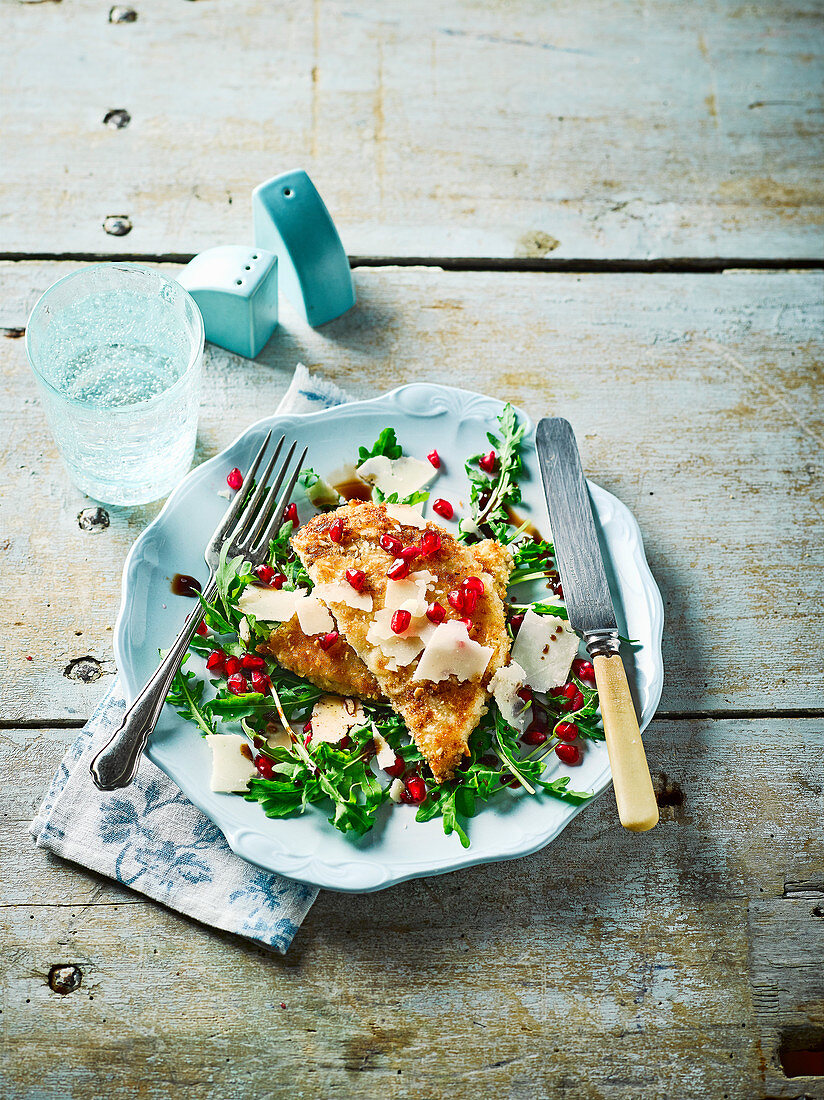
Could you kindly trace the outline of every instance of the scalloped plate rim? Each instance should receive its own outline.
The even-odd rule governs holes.
[[[365,872],[383,872],[377,881],[372,874],[353,884],[342,884],[334,873],[342,861],[328,862],[311,855],[299,857],[280,849],[283,845],[263,831],[271,820],[262,816],[260,830],[238,819],[228,804],[217,817],[195,784],[186,782],[186,775],[176,774],[153,754],[151,740],[145,753],[221,831],[233,853],[262,868],[319,887],[347,893],[373,892],[416,878],[449,873],[463,868],[529,856],[553,841],[571,821],[611,785],[611,772],[604,752],[604,767],[589,781],[595,792],[593,799],[577,807],[563,802],[566,814],[553,828],[537,833],[522,835],[514,847],[473,854],[472,847],[434,857],[393,870],[385,863],[367,858],[354,847],[351,862]],[[223,449],[191,470],[177,485],[154,520],[138,535],[124,562],[121,586],[121,602],[114,630],[113,645],[118,674],[129,702],[136,693],[134,669],[127,654],[125,632],[131,609],[133,573],[141,549],[163,526],[163,521],[189,489],[248,436],[264,428],[314,422],[331,416],[350,418],[364,409],[401,403],[401,399],[441,392],[452,396],[463,404],[489,404],[497,413],[505,403],[482,393],[434,383],[409,383],[378,396],[304,413],[273,413],[250,424]],[[663,601],[645,556],[640,527],[631,512],[619,499],[595,483],[588,481],[596,507],[609,502],[628,525],[628,544],[647,607],[651,627],[650,648],[656,672],[647,686],[647,701],[641,716],[641,730],[646,728],[658,707],[663,685],[663,663],[661,649],[664,620]],[[532,419],[516,405],[516,412],[528,425],[528,436],[535,434]],[[270,846],[268,862],[254,849],[259,841]],[[403,414],[426,416],[425,412],[402,405]]]

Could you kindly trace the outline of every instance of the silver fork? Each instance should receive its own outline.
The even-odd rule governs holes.
[[[202,592],[203,600],[211,601],[216,591],[215,573],[223,547],[228,542],[227,558],[241,556],[255,567],[267,561],[270,540],[281,527],[284,511],[308,452],[306,447],[287,481],[287,474],[298,443],[292,443],[271,485],[270,481],[286,438],[281,436],[251,496],[246,489],[238,492],[206,548],[204,555],[210,576]],[[199,603],[188,617],[177,638],[146,685],[128,709],[120,726],[91,762],[90,770],[96,786],[102,790],[111,790],[127,786],[137,774],[140,758],[157,723],[173,679],[203,616],[202,608]],[[251,485],[271,439],[270,430],[244,478],[244,486]]]

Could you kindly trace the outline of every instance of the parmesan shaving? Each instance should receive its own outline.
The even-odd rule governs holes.
[[[257,774],[246,737],[236,734],[215,734],[206,738],[212,753],[212,768],[210,786],[212,791],[226,793],[245,791],[249,780]],[[242,752],[243,747],[247,753]]]
[[[379,768],[384,770],[394,766],[396,757],[395,752],[386,740],[373,724],[373,742],[376,754],[376,762]]]
[[[313,708],[311,719],[312,725],[312,744],[321,742],[336,744],[343,740],[353,728],[366,725],[367,721],[365,713],[358,700],[330,695],[325,695],[320,698]]]
[[[437,472],[431,463],[404,456],[392,460],[384,455],[375,455],[357,467],[357,474],[363,480],[376,487],[386,496],[396,493],[402,499],[423,488],[433,480]]]
[[[416,681],[423,680],[439,682],[454,674],[459,681],[480,680],[494,651],[492,646],[483,646],[469,638],[466,624],[456,620],[450,620],[437,626],[430,637],[412,678]]]
[[[335,630],[335,623],[329,611],[319,599],[313,595],[304,594],[304,598],[297,602],[296,610],[299,624],[302,631],[308,636],[312,636],[323,633],[327,633]]]
[[[389,503],[385,505],[388,516],[404,526],[413,526],[420,529],[424,529],[427,525],[422,515],[422,504],[420,509],[416,506]]]
[[[489,684],[489,688],[505,721],[519,732],[523,732],[526,726],[526,716],[530,709],[529,704],[524,702],[517,694],[526,682],[526,674],[523,668],[514,662],[496,671]]]
[[[238,601],[238,609],[245,614],[251,613],[258,619],[268,622],[288,622],[296,612],[298,602],[306,596],[306,590],[287,591],[260,587],[250,584],[243,589]]]
[[[544,692],[563,684],[566,680],[572,661],[579,651],[579,638],[566,621],[557,616],[539,615],[528,609],[511,650],[511,661],[520,665],[524,671],[525,683],[534,690]]]
[[[344,580],[318,584],[313,588],[313,594],[326,604],[342,603],[351,608],[368,612],[373,610],[373,597],[367,593],[359,592]]]

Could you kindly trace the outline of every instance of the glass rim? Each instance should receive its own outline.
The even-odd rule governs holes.
[[[104,261],[84,266],[63,276],[54,282],[39,296],[28,317],[24,343],[29,366],[38,383],[65,404],[88,410],[105,407],[92,405],[86,401],[69,396],[55,387],[44,375],[35,362],[30,340],[32,324],[47,298],[59,287],[71,280],[99,269],[112,268],[140,272],[176,289],[191,303],[197,323],[197,331],[194,335],[192,350],[184,372],[171,386],[143,401],[122,408],[106,407],[107,414],[132,413],[136,407],[146,407],[172,394],[190,378],[205,347],[205,331],[203,317],[197,304],[184,286],[164,273],[137,263],[125,261]]]

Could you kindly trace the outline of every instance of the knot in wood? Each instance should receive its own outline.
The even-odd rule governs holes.
[[[85,508],[78,513],[77,519],[79,527],[84,531],[99,532],[109,527],[110,523],[110,518],[108,513],[103,507]]]
[[[117,236],[124,236],[131,232],[133,227],[130,218],[126,215],[109,215],[104,219],[103,228],[107,234]]]
[[[127,109],[120,108],[108,110],[103,119],[103,124],[112,129],[122,129],[128,126],[131,120],[131,116]]]
[[[50,968],[48,976],[48,984],[53,991],[61,995],[67,995],[80,987],[82,980],[82,972],[78,966],[70,964],[55,965]]]
[[[111,23],[132,23],[136,21],[138,16],[136,10],[130,7],[117,5],[110,7],[108,21]]]
[[[67,678],[87,683],[93,682],[100,678],[103,673],[101,662],[95,658],[89,655],[74,659],[65,667],[63,675]]]

